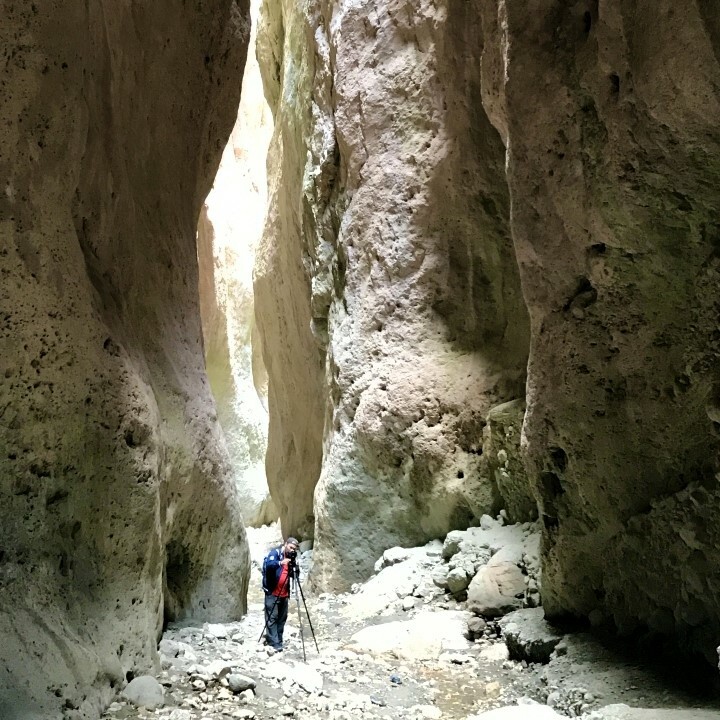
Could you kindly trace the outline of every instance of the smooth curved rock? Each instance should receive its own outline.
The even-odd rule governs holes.
[[[492,565],[487,565],[481,568],[472,580],[467,590],[467,606],[469,610],[485,617],[497,617],[522,607],[526,588],[526,578],[517,565],[511,562],[499,562]]]
[[[306,6],[314,3],[298,3],[293,0],[262,2],[257,49],[265,92],[274,118],[274,132],[268,155],[268,209],[264,233],[256,252],[254,275],[255,315],[263,360],[268,374],[269,425],[266,470],[270,492],[279,513],[283,536],[312,537],[314,532],[313,491],[320,472],[325,394],[323,375],[324,354],[318,346],[311,330],[312,314],[310,304],[312,276],[309,243],[315,232],[315,221],[306,206],[310,200],[304,195],[313,193],[312,178],[303,177],[304,166],[312,139],[309,124],[315,79],[311,74],[308,63],[313,63],[312,35],[307,32]]]
[[[262,235],[267,201],[266,154],[272,131],[271,114],[264,97],[257,60],[253,51],[248,58],[243,77],[242,96],[235,126],[223,154],[212,188],[205,201],[198,226],[199,294],[207,372],[218,409],[218,417],[224,432],[246,525],[259,526],[277,521],[278,514],[268,494],[265,466],[267,443],[267,378],[261,355],[255,324],[252,274],[257,243]],[[250,6],[254,21],[259,9],[257,0]],[[250,37],[251,48],[255,46],[255,24]]]
[[[165,702],[164,697],[164,690],[161,684],[152,676],[145,675],[133,679],[125,688],[122,693],[122,697],[138,707],[144,707],[148,710],[152,710],[163,706]]]
[[[50,717],[96,718],[129,671],[137,675],[157,667],[156,644],[164,619],[186,615],[240,617],[249,568],[245,535],[204,368],[197,294],[196,221],[234,119],[248,36],[246,3],[224,0],[179,6],[161,1],[141,5],[100,1],[89,3],[15,3],[4,9],[0,40],[7,53],[0,96],[3,181],[0,208],[0,561],[0,699],[3,716]]]

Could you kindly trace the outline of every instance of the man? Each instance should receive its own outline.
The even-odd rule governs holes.
[[[297,552],[299,544],[295,537],[288,537],[283,546],[275,548],[268,553],[263,562],[263,589],[265,593],[264,603],[266,627],[266,642],[277,651],[283,651],[283,631],[287,619],[290,585],[290,555]]]

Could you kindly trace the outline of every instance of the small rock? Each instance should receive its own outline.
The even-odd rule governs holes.
[[[192,714],[189,710],[181,709],[175,709],[169,714],[168,720],[192,720]]]
[[[482,635],[487,626],[486,620],[476,616],[469,619],[467,625],[469,638],[473,639]]]
[[[370,700],[372,704],[382,707],[386,707],[386,703],[385,700],[380,697],[376,695],[370,695]]]
[[[247,708],[243,708],[233,712],[232,717],[238,720],[252,720],[256,717],[256,713],[252,710]]]
[[[223,639],[228,637],[228,633],[227,629],[224,625],[220,624],[207,624],[204,628],[206,635],[208,635],[218,639]]]
[[[408,596],[403,599],[402,603],[402,607],[404,611],[408,611],[414,608],[418,602],[417,598],[412,596]]]
[[[401,685],[402,683],[402,679],[399,675],[395,674],[391,674],[390,677],[390,682],[396,685]]]
[[[246,690],[255,688],[256,684],[255,680],[247,676],[239,674],[229,674],[227,678],[229,686],[233,693],[238,694]]]
[[[491,698],[496,698],[500,696],[501,690],[501,686],[499,682],[495,681],[486,684],[484,689],[486,697]]]
[[[500,621],[503,634],[511,658],[534,663],[548,663],[552,653],[563,638],[544,618],[543,608],[522,609],[511,613]]]
[[[455,530],[448,533],[443,544],[442,557],[446,560],[448,560],[459,551],[461,542],[465,539],[465,532],[463,531]]]
[[[164,705],[164,689],[154,677],[148,675],[135,678],[127,685],[122,694],[122,696],[134,705],[139,707],[142,706],[151,710],[160,707]]]

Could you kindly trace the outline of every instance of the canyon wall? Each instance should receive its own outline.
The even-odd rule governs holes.
[[[307,538],[312,536],[314,521],[312,502],[313,492],[320,471],[324,410],[323,352],[311,330],[312,315],[309,302],[312,277],[310,254],[314,235],[314,220],[310,215],[314,188],[312,176],[305,177],[305,164],[312,133],[308,120],[313,106],[314,45],[305,20],[306,3],[293,0],[262,2],[257,49],[266,97],[273,113],[274,129],[268,154],[268,205],[265,229],[257,249],[254,274],[255,312],[264,363],[267,370],[269,421],[266,472],[271,495],[278,509],[283,533]]]
[[[255,326],[253,284],[252,276],[256,247],[263,230],[267,200],[266,155],[272,131],[271,113],[264,97],[257,59],[253,50],[248,56],[242,81],[242,94],[236,122],[223,154],[212,188],[205,201],[198,225],[198,246],[200,305],[207,372],[227,446],[245,524],[256,526],[271,523],[277,519],[278,513],[269,495],[265,471],[265,459],[267,444],[267,376],[262,359]],[[251,3],[252,28],[248,46],[254,49],[256,20],[260,3],[256,0]]]
[[[719,25],[711,4],[698,0],[680,11],[670,2],[580,0],[560,5],[547,0],[470,3],[454,0],[385,3],[309,0],[299,3],[266,3],[267,31],[259,46],[266,91],[279,121],[271,159],[270,219],[265,232],[269,258],[258,275],[258,319],[268,363],[271,405],[269,458],[282,499],[283,528],[307,529],[288,508],[301,506],[304,524],[312,519],[309,496],[315,484],[315,580],[320,587],[339,589],[366,575],[383,546],[416,543],[502,506],[529,515],[537,503],[544,526],[544,602],[549,616],[584,618],[628,632],[647,627],[712,655],[720,632],[717,584],[718,444],[718,150]],[[523,406],[522,469],[513,434]],[[513,489],[525,471],[533,488]],[[497,455],[481,460],[483,446]]]
[[[526,464],[540,500],[545,535],[543,601],[548,615],[583,617],[627,631],[648,628],[674,637],[714,659],[720,633],[718,529],[718,356],[720,161],[720,29],[716,8],[703,0],[679,7],[671,1],[573,2],[562,8],[550,1],[508,0],[483,19],[495,33],[494,47],[486,53],[485,79],[494,121],[507,139],[513,234],[532,326],[524,432]]]
[[[287,275],[276,271],[272,300],[258,294],[259,326],[267,341],[271,399],[270,445],[273,441],[273,395],[317,366],[321,350],[326,369],[315,368],[312,385],[304,381],[303,412],[275,408],[286,436],[307,432],[309,415],[319,429],[324,406],[323,462],[315,494],[315,583],[326,588],[341,588],[366,577],[385,547],[421,543],[500,508],[496,486],[481,470],[484,417],[494,405],[523,396],[529,331],[509,229],[509,196],[504,178],[504,145],[483,110],[480,91],[481,17],[465,3],[421,3],[411,11],[405,2],[392,2],[379,11],[372,3],[303,2],[282,7],[282,18],[274,21],[285,33],[282,49],[260,42],[260,57],[266,73],[266,93],[278,104],[275,152],[271,183],[281,190],[270,197],[270,214],[283,220],[268,227],[276,253],[284,253],[301,283],[290,285]],[[316,478],[321,446],[316,432],[315,454],[301,472],[308,481]],[[291,470],[298,450],[283,438],[284,455],[271,460]],[[267,317],[291,317],[305,326],[280,333]],[[314,483],[307,482],[293,497],[305,507]],[[295,313],[274,311],[282,302]],[[292,334],[303,332],[302,343]]]
[[[195,226],[236,113],[249,30],[245,3],[215,0],[200,7],[164,3],[15,3],[6,7],[0,34],[5,55],[2,90],[0,233],[0,592],[0,715],[4,718],[96,718],[117,687],[157,663],[156,644],[163,621],[190,614],[203,618],[238,617],[243,611],[249,561],[239,507],[204,368],[199,310]]]

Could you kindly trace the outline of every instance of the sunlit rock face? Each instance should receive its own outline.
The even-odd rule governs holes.
[[[198,301],[195,231],[198,214],[234,120],[249,31],[245,4],[222,0],[201,5],[90,3],[17,3],[5,9],[0,34],[7,58],[2,84],[2,193],[0,200],[0,570],[0,715],[4,718],[94,718],[128,674],[154,669],[155,647],[164,616],[236,617],[243,612],[248,560],[244,529],[204,368]]]
[[[309,123],[315,79],[313,75],[314,49],[305,18],[308,3],[291,0],[279,0],[262,4],[257,49],[266,96],[274,117],[274,131],[268,154],[268,203],[265,231],[257,249],[254,277],[255,311],[264,361],[268,375],[269,432],[266,465],[268,485],[279,512],[283,533],[308,538],[313,534],[313,491],[320,471],[326,389],[323,374],[324,352],[312,335],[310,300],[313,273],[311,257],[316,220],[313,214],[315,189],[312,175],[304,176],[307,153],[312,141],[313,128]],[[307,169],[311,173],[315,163],[309,162]]]
[[[200,274],[200,303],[208,378],[217,404],[219,420],[223,429],[240,497],[244,522],[253,525],[267,524],[277,519],[277,510],[269,497],[265,469],[265,456],[267,444],[267,378],[255,329],[252,273],[256,246],[263,229],[267,199],[266,156],[272,129],[272,119],[264,95],[255,52],[250,52],[243,77],[241,102],[236,123],[222,157],[212,189],[205,202],[198,226],[198,255]],[[255,24],[259,2],[251,5],[251,14]],[[250,39],[250,48],[255,44],[254,24]]]
[[[276,354],[269,371],[272,409],[272,387],[317,365],[318,346],[325,352],[325,377],[303,386],[326,410],[322,468],[315,494],[315,581],[324,588],[339,588],[366,577],[384,547],[418,544],[499,508],[492,483],[480,471],[485,415],[492,406],[523,395],[529,330],[509,230],[509,200],[504,175],[504,147],[482,108],[480,86],[481,19],[463,3],[418,3],[410,13],[404,3],[311,3],[283,7],[284,44],[260,56],[267,76],[280,79],[274,95],[292,133],[278,135],[276,181],[282,188],[271,199],[271,213],[287,222],[273,240],[303,281],[299,296],[284,275],[274,281],[275,302],[295,303],[296,311],[282,316],[304,324],[296,332],[313,330],[315,345],[305,336],[301,347],[285,332],[286,362]],[[308,417],[319,418],[319,410],[305,401],[302,414],[279,411],[288,433],[285,445],[293,451],[292,436],[307,437]],[[286,228],[292,219],[300,240],[290,247]],[[304,100],[308,77],[313,81],[312,95]],[[268,335],[262,314],[259,327]]]
[[[719,214],[720,140],[717,123],[720,110],[720,30],[716,9],[705,1],[680,8],[673,1],[557,4],[548,0],[508,0],[486,9],[486,28],[493,28],[493,45],[485,54],[486,99],[494,122],[507,138],[513,231],[532,328],[524,439],[528,469],[538,491],[545,528],[543,601],[550,616],[571,614],[617,625],[623,631],[648,626],[714,656],[720,629],[718,442],[718,304],[720,300]]]

